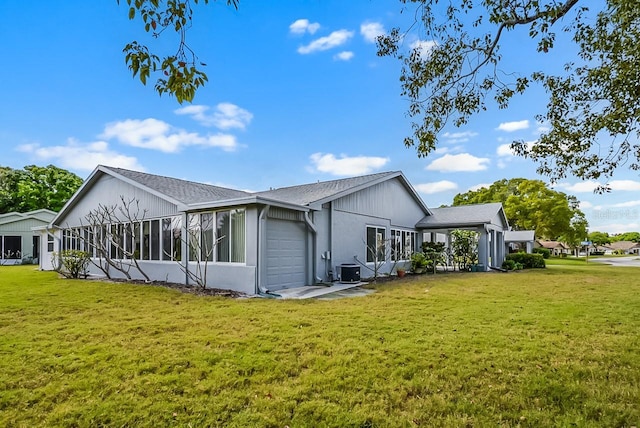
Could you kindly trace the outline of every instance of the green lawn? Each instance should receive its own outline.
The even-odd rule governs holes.
[[[377,287],[378,292],[366,297],[326,301],[287,301],[198,297],[159,287],[58,279],[55,273],[35,271],[32,266],[0,267],[0,426],[236,426],[240,427],[505,426],[639,426],[640,414],[640,268],[616,268],[593,264],[555,265],[535,272],[446,274],[393,281]]]

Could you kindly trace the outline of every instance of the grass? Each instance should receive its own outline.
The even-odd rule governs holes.
[[[326,301],[237,300],[194,296],[159,287],[62,279],[49,272],[36,272],[31,266],[0,267],[0,426],[228,426],[289,427],[322,426],[359,427],[388,426],[637,426],[640,422],[640,296],[639,269],[584,265],[557,265],[545,270],[510,273],[449,274],[408,278],[377,286],[378,292],[366,297]]]

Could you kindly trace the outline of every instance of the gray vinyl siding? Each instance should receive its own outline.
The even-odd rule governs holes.
[[[410,227],[413,228],[416,223],[417,219],[424,217],[425,213],[403,184],[397,178],[395,179],[386,181],[338,199],[334,203],[334,209],[336,210],[382,218],[383,219],[390,219],[394,226]]]
[[[40,221],[36,219],[25,219],[20,221],[14,221],[10,223],[0,225],[0,234],[10,234],[15,232],[15,234],[24,233],[30,235],[35,235],[36,233],[32,232],[32,228],[42,226],[48,223],[45,221]]]
[[[146,210],[143,217],[146,219],[178,215],[177,206],[161,198],[108,175],[103,175],[96,182],[77,202],[72,208],[64,217],[58,220],[57,225],[64,227],[76,227],[86,223],[85,216],[100,205],[105,206],[110,206],[115,205],[121,208],[122,204],[121,195],[127,201],[134,199],[139,200],[140,211],[137,216],[141,219],[143,215],[142,210]],[[131,206],[134,213],[137,209],[135,204]]]

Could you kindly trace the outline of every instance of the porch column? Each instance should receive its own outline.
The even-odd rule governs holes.
[[[505,259],[505,251],[504,232],[502,231],[497,231],[496,233],[498,253],[497,258],[494,263],[495,268],[496,267],[501,267]]]
[[[478,263],[488,267],[489,261],[489,243],[488,234],[486,230],[481,230],[477,232],[480,234],[478,242]]]

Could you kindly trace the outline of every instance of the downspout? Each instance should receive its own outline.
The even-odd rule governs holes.
[[[265,205],[262,209],[258,217],[258,229],[257,233],[258,241],[257,250],[256,283],[256,294],[263,297],[270,298],[282,297],[280,295],[270,292],[267,288],[262,285],[262,276],[261,268],[264,244],[263,243],[264,239],[263,234],[264,233],[262,225],[264,220],[270,209],[271,205]]]
[[[309,212],[308,211],[304,213],[304,218],[305,222],[309,228],[312,232],[312,277],[314,281],[321,282],[321,278],[317,278],[316,272],[317,272],[316,266],[317,248],[317,229],[311,220],[309,216]]]

